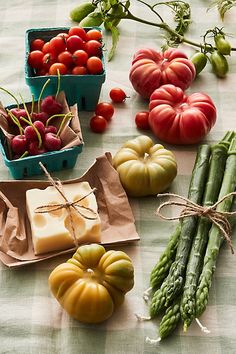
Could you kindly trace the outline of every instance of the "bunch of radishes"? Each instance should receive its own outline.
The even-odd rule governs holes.
[[[69,30],[58,34],[47,41],[41,38],[33,39],[30,44],[30,51],[28,55],[28,65],[33,68],[34,74],[38,76],[47,75],[57,75],[58,69],[61,75],[70,74],[74,75],[99,74],[103,72],[103,64],[101,59],[102,55],[102,33],[97,29],[90,29],[86,31],[83,27],[76,26],[69,29]]]
[[[63,106],[57,99],[57,94],[54,96],[50,95],[41,100],[39,97],[37,110],[34,112],[34,102],[33,100],[30,113],[21,96],[22,102],[22,106],[20,106],[19,102],[15,96],[14,96],[6,90],[1,88],[3,90],[9,93],[16,100],[17,104],[16,108],[7,109],[6,112],[7,113],[6,117],[9,127],[9,131],[14,132],[13,136],[10,141],[10,145],[12,152],[13,159],[23,158],[21,157],[38,155],[50,151],[56,151],[61,149],[62,145],[60,134],[65,125],[72,117],[71,111],[66,114],[63,113]],[[58,119],[60,122],[58,125]]]

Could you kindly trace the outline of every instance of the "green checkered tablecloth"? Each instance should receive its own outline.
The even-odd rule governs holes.
[[[205,312],[201,317],[201,322],[210,329],[210,334],[204,334],[195,322],[185,334],[180,327],[168,338],[155,347],[145,342],[146,336],[157,338],[158,320],[140,323],[136,320],[135,313],[147,314],[147,308],[142,298],[143,291],[149,286],[149,273],[167,244],[168,237],[175,226],[173,222],[160,221],[154,214],[157,204],[156,197],[138,199],[129,199],[135,217],[137,230],[142,240],[129,245],[115,247],[126,251],[132,259],[135,267],[135,287],[127,294],[125,302],[112,318],[105,323],[97,325],[86,325],[73,320],[64,312],[50,293],[47,282],[50,271],[57,265],[69,257],[64,255],[51,260],[15,269],[10,269],[0,263],[0,353],[35,354],[68,354],[72,353],[89,354],[135,354],[148,353],[195,354],[203,352],[207,354],[236,354],[236,255],[231,255],[226,246],[222,247],[210,293],[209,303]],[[140,99],[131,86],[128,75],[134,51],[144,46],[160,49],[163,34],[156,28],[129,21],[123,21],[120,26],[120,39],[114,60],[106,64],[107,77],[101,92],[100,101],[107,101],[109,90],[113,87],[118,86],[124,89],[129,97],[124,104],[116,106],[115,115],[107,131],[101,135],[92,133],[89,128],[89,120],[91,113],[81,111],[80,115],[85,147],[74,169],[52,174],[63,180],[80,176],[93,162],[96,157],[109,150],[113,155],[123,142],[140,134],[135,127],[134,118],[136,111],[147,110],[147,103]],[[24,81],[24,40],[25,32],[28,28],[70,26],[69,11],[81,1],[47,0],[1,0],[0,7],[0,85],[16,94],[21,93],[26,101],[31,99],[30,92]],[[210,95],[216,104],[218,112],[217,122],[205,142],[210,143],[219,140],[227,130],[236,130],[236,92],[236,59],[234,54],[229,58],[230,66],[230,73],[225,80],[219,80],[213,75],[209,63],[204,73],[192,85],[188,92],[203,91]],[[235,21],[236,7],[229,12],[223,25],[216,10],[206,11],[209,1],[203,0],[191,0],[193,22],[188,36],[197,39],[208,29],[215,26],[224,27],[227,33],[236,35]],[[197,146],[185,147],[167,146],[174,151],[178,162],[178,174],[169,191],[186,196],[193,164],[195,159]],[[130,1],[135,14],[143,17],[148,16],[148,12],[140,2]],[[0,180],[12,179],[8,170],[0,158]],[[0,99],[5,105],[12,104],[11,99],[7,95],[1,94]],[[111,45],[110,35],[104,32],[104,40],[107,48]],[[194,53],[192,49],[182,46],[188,54]],[[233,36],[230,41],[236,48],[236,40]]]

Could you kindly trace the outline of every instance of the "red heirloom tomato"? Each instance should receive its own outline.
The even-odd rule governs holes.
[[[170,84],[164,85],[154,91],[150,98],[149,111],[149,124],[154,134],[161,140],[171,144],[194,144],[200,142],[205,135],[207,135],[215,123],[216,119],[216,108],[213,102],[209,96],[203,93],[194,93],[188,96],[184,94],[182,89],[173,85]]]
[[[196,74],[194,65],[188,58],[186,54],[177,49],[171,48],[163,52],[159,52],[148,48],[138,50],[133,58],[132,65],[129,76],[131,82],[135,90],[144,98],[149,98],[153,91],[162,85],[167,84],[172,84],[183,89],[184,90],[188,88],[194,79]]]

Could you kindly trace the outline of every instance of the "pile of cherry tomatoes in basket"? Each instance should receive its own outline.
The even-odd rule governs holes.
[[[33,70],[35,76],[53,75],[57,75],[59,70],[60,75],[64,75],[68,74],[75,75],[101,74],[103,72],[102,51],[102,33],[97,29],[89,29],[87,32],[84,28],[77,26],[69,28],[69,30],[58,34],[47,41],[42,38],[33,39],[30,44],[30,51],[28,55],[28,64]]]

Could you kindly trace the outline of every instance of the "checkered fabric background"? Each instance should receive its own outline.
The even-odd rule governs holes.
[[[137,229],[141,239],[138,243],[115,247],[126,251],[132,259],[135,267],[135,287],[127,294],[125,302],[108,322],[97,325],[86,325],[69,318],[50,294],[47,282],[49,274],[54,267],[69,257],[65,256],[16,269],[9,269],[0,263],[0,353],[34,354],[69,354],[73,353],[88,354],[131,354],[152,353],[195,354],[203,352],[210,354],[236,354],[236,255],[232,256],[226,246],[222,248],[214,277],[207,309],[201,318],[202,323],[212,332],[206,336],[194,322],[185,335],[180,327],[168,338],[155,347],[145,342],[145,337],[157,338],[159,320],[140,323],[136,321],[135,313],[145,314],[148,310],[142,298],[142,294],[149,284],[149,274],[165,247],[170,234],[175,227],[174,223],[160,221],[154,214],[158,203],[155,197],[149,198],[129,199],[135,217]],[[100,101],[107,101],[109,90],[117,86],[123,88],[130,97],[124,104],[116,106],[115,115],[107,131],[101,135],[92,133],[89,128],[90,112],[81,112],[80,117],[85,144],[85,148],[74,169],[52,174],[63,180],[81,175],[92,163],[96,157],[109,150],[113,155],[123,142],[140,134],[135,127],[134,119],[136,111],[147,110],[147,103],[139,98],[132,88],[128,76],[132,57],[135,51],[143,46],[160,49],[163,34],[157,28],[130,21],[124,21],[119,25],[121,33],[116,55],[112,61],[106,64],[107,77],[101,92]],[[0,2],[0,85],[16,94],[21,93],[26,101],[31,99],[30,92],[24,80],[24,41],[25,31],[30,28],[64,26],[70,26],[69,11],[82,1],[46,0],[11,0]],[[236,79],[236,59],[234,53],[230,58],[230,72],[226,80],[219,80],[213,75],[209,63],[203,74],[193,83],[189,92],[203,91],[210,95],[216,104],[218,112],[218,121],[205,142],[211,143],[220,139],[225,131],[236,128],[236,95],[235,91]],[[216,10],[206,11],[209,1],[203,0],[190,0],[193,21],[188,36],[198,41],[205,30],[215,26],[224,27],[227,33],[236,35],[235,27],[236,7],[228,13],[223,25]],[[169,191],[186,196],[195,157],[197,146],[185,147],[166,146],[175,152],[178,163],[178,175]],[[153,18],[145,7],[137,1],[131,1],[132,11],[138,16],[152,20]],[[8,169],[0,158],[0,180],[11,179]],[[13,103],[9,96],[0,92],[0,100],[6,105]],[[105,47],[110,48],[111,39],[109,34],[104,32]],[[182,46],[189,55],[194,51],[186,46]],[[230,41],[236,48],[236,40],[233,36]]]

